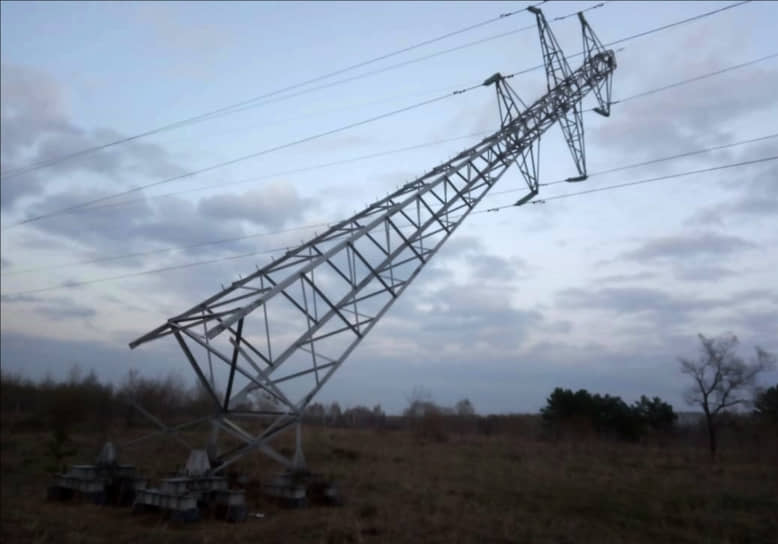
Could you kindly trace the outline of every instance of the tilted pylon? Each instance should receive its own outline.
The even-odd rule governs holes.
[[[131,348],[165,336],[174,336],[213,404],[213,425],[238,440],[239,446],[218,455],[211,471],[218,471],[257,449],[288,467],[297,469],[303,463],[298,426],[307,405],[457,228],[513,163],[517,164],[530,190],[517,204],[528,202],[539,192],[537,153],[540,136],[558,121],[570,146],[578,174],[572,181],[586,177],[580,102],[592,90],[599,101],[599,113],[608,115],[612,74],[616,66],[614,51],[603,49],[582,14],[578,14],[584,34],[584,63],[572,72],[541,10],[528,7],[537,18],[549,90],[528,108],[499,73],[486,80],[483,85],[496,85],[501,122],[499,130],[403,187],[285,254],[130,343]],[[271,446],[272,439],[285,429],[297,426],[298,452],[288,458]],[[258,434],[241,427],[236,420],[242,416],[258,416],[263,428]]]

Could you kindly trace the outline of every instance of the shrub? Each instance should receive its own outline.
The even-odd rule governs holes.
[[[647,428],[662,431],[671,429],[677,418],[671,406],[657,397],[650,400],[644,396],[632,406],[627,405],[619,396],[592,394],[583,389],[576,392],[568,389],[556,388],[549,397],[546,406],[540,411],[546,427],[559,428],[584,421],[598,434],[629,440],[637,440]]]
[[[774,423],[778,423],[778,385],[775,385],[757,394],[754,403],[754,413],[759,417],[763,419]]]

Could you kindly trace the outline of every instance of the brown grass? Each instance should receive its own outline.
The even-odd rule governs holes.
[[[778,543],[778,452],[774,443],[756,449],[738,444],[725,445],[717,462],[710,461],[703,447],[679,444],[669,445],[626,444],[588,439],[544,441],[532,435],[449,433],[445,442],[410,432],[319,428],[305,430],[306,458],[312,469],[335,478],[345,498],[345,506],[284,510],[266,501],[255,492],[261,479],[279,469],[258,455],[237,468],[249,476],[248,495],[250,512],[264,512],[266,517],[235,525],[213,519],[187,525],[174,523],[153,515],[132,516],[130,510],[90,505],[44,501],[48,481],[46,443],[50,436],[43,433],[2,432],[2,542],[108,542],[219,542],[446,542],[660,543],[675,542]],[[145,474],[158,476],[184,462],[187,452],[172,442],[152,441],[122,453],[122,462],[136,462]],[[78,452],[69,462],[90,462],[100,445],[98,436],[80,433],[73,438]]]

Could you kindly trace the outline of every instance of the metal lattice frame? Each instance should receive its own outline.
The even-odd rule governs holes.
[[[214,470],[219,470],[256,448],[289,467],[301,463],[301,452],[289,460],[270,446],[271,439],[286,428],[297,424],[299,445],[299,424],[303,411],[328,380],[510,166],[515,162],[524,176],[530,192],[517,203],[527,202],[538,193],[537,152],[540,136],[556,122],[560,122],[580,173],[586,174],[579,103],[592,89],[610,88],[609,80],[616,65],[613,51],[603,49],[580,14],[584,34],[591,36],[583,65],[572,73],[540,9],[531,9],[537,18],[549,84],[548,93],[527,108],[499,73],[486,80],[483,85],[496,84],[502,128],[455,157],[249,275],[130,343],[130,348],[170,335],[174,336],[214,405],[213,424],[239,440],[240,446],[219,456]],[[235,416],[263,416],[264,430],[255,435],[235,423]],[[222,361],[222,375],[214,374],[214,361]],[[603,96],[596,94],[603,108]]]

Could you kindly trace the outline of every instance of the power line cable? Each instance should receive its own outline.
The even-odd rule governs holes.
[[[763,136],[729,143],[690,151],[678,154],[620,166],[604,170],[594,172],[588,174],[588,178],[599,176],[655,164],[706,153],[748,144],[756,143],[778,137],[778,132]],[[489,196],[494,196],[524,191],[527,189],[519,188],[493,192]],[[566,179],[560,179],[555,181],[538,184],[542,187],[560,184],[569,183]]]
[[[332,82],[302,90],[296,93],[284,95],[274,99],[244,106],[230,111],[229,113],[236,113],[270,103],[282,101],[315,91],[324,89],[383,73],[402,67],[434,58],[464,49],[537,28],[536,24],[532,24],[508,31],[490,36],[429,54],[424,56],[411,59],[387,66],[371,71],[362,73]],[[554,18],[554,21],[561,21],[577,15],[579,10]],[[603,7],[605,3],[600,3],[584,9],[579,12],[586,12]]]
[[[473,86],[396,110],[321,133],[230,160],[179,175],[168,178],[88,201],[79,204],[29,218],[13,224],[2,230],[7,230],[25,224],[90,206],[93,204],[142,190],[151,187],[190,177],[293,146],[352,128],[442,100],[451,96],[470,91],[482,85],[478,84]],[[606,45],[613,45],[697,20],[750,2],[752,0],[745,0],[718,9],[691,17],[653,29],[619,39]],[[510,74],[505,77],[511,77],[541,68],[542,64]],[[599,4],[587,9],[595,9],[603,4]],[[570,56],[577,56],[583,53],[580,52]]]
[[[252,234],[212,241],[200,242],[188,245],[171,247],[139,252],[102,257],[68,263],[64,264],[15,270],[0,273],[0,275],[8,277],[24,273],[66,268],[80,265],[93,264],[175,251],[191,249],[261,237],[271,236],[291,232],[329,226],[329,223],[315,223],[287,229]],[[729,148],[756,143],[770,139],[778,138],[778,132],[763,136],[689,151],[682,153],[629,164],[595,172],[589,174],[589,178],[626,170],[679,159]],[[523,188],[490,192],[485,198],[492,198],[499,195],[525,191]],[[550,186],[562,183],[569,183],[565,180],[558,180],[553,182],[541,183],[540,186]],[[415,148],[419,146],[411,146],[403,149]],[[394,150],[387,153],[398,151]]]
[[[87,148],[65,155],[46,160],[0,174],[0,179],[7,179],[40,168],[148,136],[194,123],[211,119],[223,115],[239,112],[255,106],[258,101],[276,96],[284,92],[378,61],[468,30],[525,11],[526,7],[499,16],[481,24],[477,24],[416,45],[411,47],[308,80],[228,106],[147,131],[100,145]],[[534,28],[533,24],[524,27],[451,48],[428,55],[334,82],[296,93],[285,95],[272,100],[263,102],[259,105],[275,102],[373,75],[413,63],[429,59],[450,52],[459,50],[530,29]],[[750,2],[752,0],[746,0],[639,33],[618,39],[605,45],[610,46],[704,18],[739,6]],[[537,65],[506,76],[511,77],[543,68],[543,65]],[[560,21],[579,13],[575,12],[553,18],[554,21]],[[603,7],[603,2],[582,10],[583,12]],[[582,51],[569,56],[573,57],[581,55]],[[535,5],[544,4],[546,0]]]
[[[778,155],[701,169],[693,170],[597,188],[571,193],[553,196],[533,201],[532,204],[542,204],[550,201],[639,185],[678,178],[767,162],[778,159]],[[64,288],[79,287],[109,281],[186,268],[241,258],[261,254],[265,254],[284,250],[282,249],[260,251],[178,265],[169,266],[155,269],[112,276],[79,282],[67,282],[53,286],[41,288],[25,290],[2,295],[8,297],[36,293]],[[471,212],[477,214],[495,212],[516,206],[515,203],[485,210]],[[214,243],[224,243],[231,240],[227,240]],[[206,243],[196,245],[208,245]],[[413,225],[405,225],[409,227]]]
[[[203,242],[199,242],[187,245],[170,247],[152,250],[96,258],[57,265],[29,268],[2,273],[2,276],[12,276],[27,273],[49,270],[54,268],[59,269],[90,264],[95,264],[132,258],[147,256],[155,254],[166,253],[228,243],[262,237],[274,236],[291,232],[309,230],[320,227],[328,227],[329,223],[315,223],[292,228],[256,233],[235,237]],[[280,249],[269,251],[271,252],[280,251]]]
[[[339,75],[410,51],[502,20],[527,10],[527,7],[504,13],[497,16],[427,40],[339,69],[260,95],[226,106],[129,136],[28,165],[0,174],[0,179],[7,179],[37,169],[156,134],[240,111],[257,102],[280,95],[289,91]],[[530,26],[505,33],[500,34],[447,50],[409,62],[417,62],[452,51],[458,50],[512,34],[534,27]],[[302,92],[309,92],[370,75],[391,69],[388,68],[344,80]],[[285,100],[303,93],[297,93],[280,97]],[[533,6],[540,6],[549,0],[544,0]],[[404,62],[393,67],[404,66]]]
[[[744,166],[768,162],[778,159],[778,155],[774,155],[758,159],[723,165],[661,176],[630,182],[600,187],[571,193],[556,195],[532,201],[532,204],[544,204],[551,201],[617,189],[650,183],[680,178],[698,174],[734,168]],[[498,212],[504,209],[518,206],[514,203],[472,213],[481,213]]]
[[[104,203],[75,210],[71,213],[85,212],[136,203],[145,202],[150,199],[169,197],[181,194],[239,185],[276,177],[317,170],[328,167],[341,165],[394,154],[452,142],[493,133],[492,129],[460,136],[426,142],[348,158],[336,161],[315,164],[310,166],[287,170],[233,181],[207,185],[159,194],[149,195],[139,198]]]
[[[238,185],[275,177],[309,171],[332,166],[346,164],[367,159],[459,140],[470,137],[488,134],[493,131],[480,131],[467,135],[434,141],[335,161],[248,178],[230,182],[223,182],[156,195],[149,195],[141,198],[121,200],[116,202],[107,202],[76,208],[63,213],[74,213],[85,212],[135,203],[145,202],[150,199],[168,197],[180,194]],[[777,57],[778,53],[773,53],[762,57],[682,80],[660,87],[647,90],[612,102],[613,105],[620,104],[635,99],[658,93],[749,66]]]
[[[619,39],[606,44],[606,46],[611,46],[648,35],[694,21],[732,9],[751,2],[751,0],[746,0],[727,5],[720,8],[671,23],[652,29],[625,37]]]
[[[614,101],[613,104],[620,104],[637,98],[641,98],[653,94],[698,81],[712,77],[734,70],[753,65],[773,58],[778,57],[778,52],[777,52],[756,59],[711,72],[682,81],[669,84],[664,86],[639,93]]]
[[[83,208],[121,196],[141,191],[148,188],[190,177],[274,152],[334,134],[428,105],[480,88],[481,83],[467,88],[459,90],[388,112],[296,140],[275,146],[205,167],[135,187],[122,191],[42,214],[15,223],[2,230],[8,230],[14,227],[59,215],[78,209]]]
[[[0,295],[3,297],[11,297],[36,293],[66,288],[72,288],[85,286],[110,281],[164,272],[189,268],[248,257],[263,254],[263,251],[256,251],[237,255],[175,265],[149,270],[123,274],[118,276],[113,276],[78,282],[66,282],[58,285],[43,288],[33,289]]]

